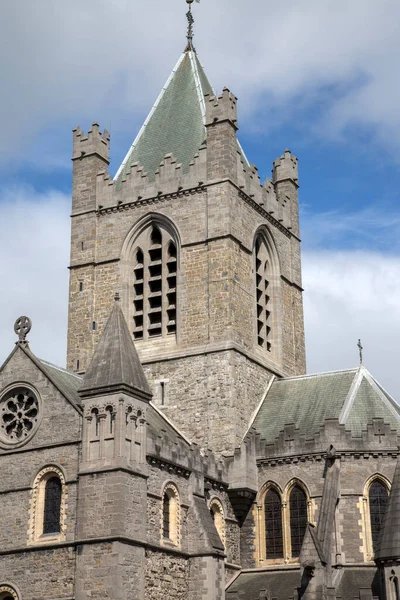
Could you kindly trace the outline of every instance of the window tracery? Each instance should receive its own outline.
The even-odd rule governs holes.
[[[266,246],[260,234],[256,239],[255,247],[256,293],[257,319],[257,342],[259,346],[264,348],[271,353],[272,347],[271,327],[272,323],[271,314],[271,293],[270,289],[271,279],[271,268],[270,257]]]
[[[18,386],[7,390],[3,395],[0,401],[0,440],[3,445],[12,445],[17,446],[21,445],[29,440],[35,432],[39,424],[40,412],[40,399],[37,393],[32,389],[26,386]]]
[[[31,493],[30,527],[29,528],[29,543],[34,544],[65,540],[66,519],[67,489],[64,476],[61,470],[57,467],[53,466],[49,466],[39,472],[35,479]]]
[[[141,233],[136,242],[136,248],[134,252],[133,283],[133,334],[135,340],[148,340],[158,337],[164,337],[177,334],[177,245],[169,232],[159,224],[153,223]]]
[[[285,564],[298,561],[299,556],[308,522],[312,520],[313,510],[313,503],[305,486],[296,479],[289,482],[283,492],[275,482],[268,482],[261,488],[255,510],[254,515],[257,533],[256,540],[256,559],[259,567],[267,562],[271,564]]]

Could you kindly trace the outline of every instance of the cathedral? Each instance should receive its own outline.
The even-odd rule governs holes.
[[[362,364],[342,371],[306,375],[298,196],[298,159],[287,149],[273,162],[271,178],[263,182],[238,141],[238,105],[236,96],[227,88],[215,95],[193,44],[192,0],[189,4],[187,45],[115,176],[109,172],[110,135],[94,122],[87,134],[78,127],[73,132],[73,171],[67,369],[38,358],[29,342],[30,319],[24,315],[15,322],[16,343],[0,369],[0,600],[400,600],[400,408]]]

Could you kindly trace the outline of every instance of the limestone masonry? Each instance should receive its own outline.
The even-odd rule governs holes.
[[[215,96],[189,37],[189,43],[114,179],[109,172],[110,135],[95,122],[86,135],[79,127],[73,131],[73,177],[67,371],[37,358],[27,342],[31,322],[24,318],[15,324],[19,340],[0,370],[0,600],[384,600],[400,600],[400,467],[398,463],[400,408],[362,365],[347,371],[306,375],[301,271],[297,159],[288,149],[272,164],[272,178],[262,182],[238,141],[237,98],[227,88]]]

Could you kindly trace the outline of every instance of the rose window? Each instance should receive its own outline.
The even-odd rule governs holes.
[[[10,443],[19,443],[25,441],[35,429],[38,422],[39,408],[39,402],[35,394],[31,390],[24,388],[18,388],[10,391],[3,399],[1,404],[0,419],[0,430],[2,435],[3,441]]]

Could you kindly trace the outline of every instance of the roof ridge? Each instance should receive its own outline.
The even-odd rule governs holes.
[[[342,373],[348,373],[352,372],[356,373],[360,368],[345,369],[330,371],[326,371],[309,374],[291,376],[287,377],[280,378],[276,378],[274,383],[276,383],[293,380],[305,379],[322,376],[328,375],[332,375]]]

